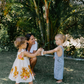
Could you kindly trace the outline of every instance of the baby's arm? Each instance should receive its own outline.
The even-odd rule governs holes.
[[[59,51],[60,48],[58,47],[52,50],[46,51],[43,52],[43,54],[53,53]]]
[[[24,56],[26,56],[32,58],[40,55],[38,54],[41,52],[42,48],[40,48],[34,53],[30,53],[26,51],[24,51]]]

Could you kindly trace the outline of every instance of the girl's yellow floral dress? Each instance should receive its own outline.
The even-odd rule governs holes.
[[[9,79],[13,80],[11,81],[16,81],[16,83],[25,82],[29,82],[33,81],[34,77],[30,67],[30,62],[28,57],[24,57],[20,55],[21,53],[22,52],[25,50],[23,48],[21,52],[19,52],[18,51],[17,56],[15,60],[9,75]]]

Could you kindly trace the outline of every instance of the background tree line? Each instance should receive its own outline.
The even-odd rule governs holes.
[[[54,40],[55,35],[58,33],[69,34],[73,36],[75,38],[80,38],[81,36],[84,37],[84,7],[83,2],[84,1],[80,0],[82,4],[73,3],[77,0],[4,0],[0,1],[0,11],[1,9],[0,18],[0,41],[1,49],[5,49],[4,48],[8,50],[14,47],[9,45],[13,45],[13,42],[17,36],[22,35],[24,35],[30,32],[34,33],[36,38],[38,39],[38,42],[41,47],[41,45],[46,49],[51,49],[55,47]]]

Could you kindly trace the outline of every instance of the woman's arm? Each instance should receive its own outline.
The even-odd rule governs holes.
[[[46,51],[43,52],[43,54],[53,53],[59,51],[60,48],[58,47],[52,50]]]

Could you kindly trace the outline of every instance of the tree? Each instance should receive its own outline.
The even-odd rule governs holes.
[[[6,27],[7,25],[9,37],[12,41],[16,36],[21,35],[25,35],[26,33],[31,32],[35,33],[37,38],[38,38],[39,43],[43,43],[44,45],[44,47],[49,48],[48,46],[51,45],[54,45],[54,38],[57,33],[62,33],[66,34],[68,33],[72,35],[74,35],[74,37],[78,37],[75,35],[79,34],[79,36],[84,35],[82,30],[83,30],[84,17],[83,12],[84,9],[83,6],[79,5],[72,4],[69,0],[7,0],[6,6],[4,12],[4,17],[5,23],[3,20],[2,22]],[[50,48],[54,48],[51,46],[50,46]],[[77,31],[74,31],[75,30]]]

